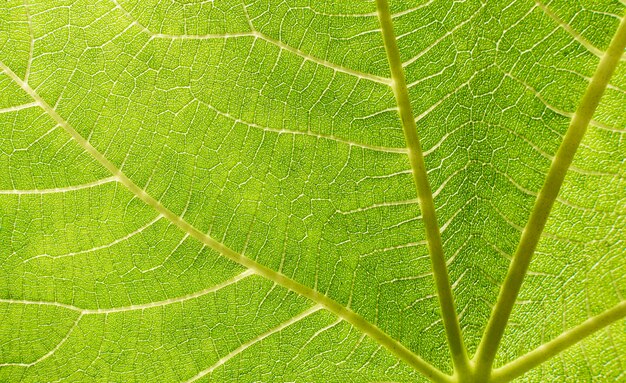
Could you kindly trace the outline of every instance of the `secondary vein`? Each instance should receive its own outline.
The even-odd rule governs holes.
[[[516,251],[475,357],[477,372],[482,381],[487,381],[503,334],[529,265],[546,223],[551,209],[557,197],[567,171],[571,164],[577,149],[583,137],[605,89],[626,47],[626,16],[621,22],[605,54],[601,59],[596,71],[572,119],[562,142],[550,167],[544,184],[536,200],[529,219],[522,233],[521,239]]]
[[[402,64],[387,0],[377,0],[377,8],[392,77],[392,86],[398,106],[406,142],[414,180],[425,227],[427,241],[432,264],[435,282],[442,313],[443,321],[456,373],[463,374],[468,371],[469,364],[456,311],[442,246],[441,236],[437,221],[435,207],[431,189],[428,181],[424,158],[410,101]]]
[[[0,60],[0,69],[4,72],[30,96],[34,99],[43,110],[58,124],[89,154],[105,168],[123,185],[139,199],[154,209],[184,232],[229,259],[251,270],[256,274],[297,293],[321,305],[327,310],[349,323],[389,350],[393,354],[434,382],[445,383],[451,383],[450,377],[415,354],[399,342],[358,314],[323,294],[259,263],[235,251],[199,230],[169,209],[137,185],[114,164],[101,153],[60,115],[32,88]]]
[[[362,79],[385,85],[389,85],[390,79],[352,69],[312,55],[266,35],[256,30],[219,34],[192,35],[186,34],[178,34],[174,35],[154,32],[146,26],[142,24],[127,10],[120,4],[118,0],[112,0],[116,8],[120,10],[131,23],[136,25],[152,38],[158,38],[176,40],[198,40],[221,39],[246,37],[250,37],[263,40],[281,49],[292,53],[303,58],[303,59],[339,72]]]

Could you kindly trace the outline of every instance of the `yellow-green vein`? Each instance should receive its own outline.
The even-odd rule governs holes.
[[[419,137],[409,98],[406,81],[387,0],[377,0],[377,8],[392,78],[392,86],[396,99],[407,145],[409,158],[423,219],[436,287],[447,337],[456,374],[465,375],[469,369],[469,363],[462,337],[446,265],[438,223],[431,189],[429,184]]]
[[[588,319],[581,324],[563,333],[549,342],[544,344],[504,366],[492,371],[490,382],[495,383],[505,383],[521,375],[558,354],[569,347],[574,345],[583,339],[619,320],[626,317],[626,300],[616,306],[598,315]]]
[[[487,381],[491,372],[494,359],[510,315],[529,265],[544,228],[553,204],[557,197],[567,171],[571,164],[577,149],[583,137],[605,89],[626,47],[626,16],[621,22],[607,50],[602,58],[590,83],[571,121],[566,133],[547,174],[544,184],[536,200],[529,219],[522,233],[521,239],[515,253],[482,339],[480,343],[474,360],[476,365],[478,381]]]
[[[0,69],[4,72],[17,84],[60,126],[89,154],[105,168],[123,185],[132,193],[178,227],[184,232],[229,259],[251,270],[256,274],[297,293],[315,302],[369,336],[399,358],[430,379],[436,382],[447,383],[451,382],[451,378],[424,360],[393,338],[358,314],[328,297],[288,277],[238,253],[199,230],[169,209],[142,189],[129,178],[113,163],[109,160],[78,132],[60,115],[32,88],[0,60]]]

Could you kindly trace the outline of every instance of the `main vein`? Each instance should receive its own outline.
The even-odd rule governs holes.
[[[430,256],[447,339],[450,349],[456,374],[465,374],[468,370],[469,364],[456,311],[442,246],[441,236],[437,221],[435,207],[431,189],[429,184],[422,151],[413,114],[399,51],[387,0],[377,0],[377,9],[382,30],[384,43],[390,66],[392,81],[392,86],[396,99],[408,149],[408,153],[423,219]]]
[[[590,318],[581,324],[563,333],[549,342],[522,356],[510,363],[500,368],[493,370],[490,383],[502,383],[507,382],[521,375],[551,358],[557,355],[562,351],[575,344],[586,337],[608,326],[618,320],[626,317],[626,301],[623,301],[614,307],[596,316]]]
[[[322,306],[364,333],[402,360],[427,377],[436,382],[447,383],[451,381],[450,377],[415,354],[396,340],[358,314],[328,297],[320,293],[233,250],[199,230],[163,205],[135,183],[93,146],[60,115],[32,88],[0,60],[0,68],[30,96],[34,99],[43,110],[60,126],[89,154],[113,175],[117,180],[139,199],[154,209],[186,233],[231,260],[251,270],[256,274],[297,293]]]
[[[551,209],[578,147],[583,137],[605,89],[626,47],[626,16],[621,22],[607,50],[602,58],[590,83],[572,119],[562,142],[550,167],[544,184],[536,200],[529,219],[522,233],[521,239],[515,253],[489,321],[475,357],[477,372],[484,382],[488,379],[496,353],[531,259],[543,231]]]

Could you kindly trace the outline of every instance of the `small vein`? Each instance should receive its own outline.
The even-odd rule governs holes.
[[[43,189],[16,189],[0,190],[0,195],[38,195],[45,194],[64,193],[87,189],[117,181],[115,177],[111,176],[106,178],[83,184],[77,185],[73,185],[64,187]],[[36,102],[34,106],[39,106]]]
[[[31,305],[44,306],[50,306],[63,308],[68,310],[75,311],[80,313],[84,310],[79,307],[71,305],[58,302],[44,301],[23,300],[3,298],[0,298],[0,303],[11,304]]]
[[[546,5],[537,0],[534,1],[540,9],[555,22],[572,37],[592,54],[600,58],[604,56],[604,52],[596,47],[583,37],[568,24],[561,19]]]
[[[149,222],[130,233],[109,243],[91,248],[74,252],[56,255],[42,254],[37,255],[33,257],[23,260],[23,263],[27,263],[33,261],[37,259],[46,258],[55,260],[56,259],[65,258],[97,251],[108,248],[125,241],[141,233],[158,221],[164,217],[159,214]]]
[[[286,44],[281,41],[272,38],[257,31],[253,31],[253,35],[256,37],[261,39],[282,49],[297,55],[307,60],[334,70],[366,80],[390,86],[392,82],[390,78],[386,78],[371,74],[358,71],[338,65],[329,61],[318,58]]]
[[[460,90],[471,83],[474,78],[481,73],[490,68],[487,67],[473,73],[466,81],[462,83],[453,90],[442,97],[436,102],[429,107],[419,115],[414,118],[415,122],[417,123],[430,114],[434,110],[450,97],[456,94]],[[432,149],[424,152],[424,156],[431,153]]]
[[[404,147],[400,147],[396,148],[392,147],[386,147],[358,142],[349,140],[330,134],[317,133],[309,130],[304,130],[300,131],[296,130],[272,128],[243,120],[232,115],[230,113],[224,112],[216,108],[212,105],[203,101],[196,97],[197,101],[221,116],[228,118],[236,123],[240,123],[255,129],[278,134],[284,134],[308,136],[310,137],[332,141],[354,147],[376,151],[397,154],[406,154],[408,150]]]
[[[610,126],[602,122],[595,120],[592,119],[589,124],[599,129],[602,130],[610,131],[620,133],[626,133],[626,128],[618,128]]]
[[[8,113],[21,110],[38,106],[37,102],[33,102],[29,103],[20,105],[3,108],[0,108],[0,114],[7,113]]]
[[[78,312],[79,314],[77,318],[63,339],[53,348],[35,361],[28,363],[0,363],[0,367],[16,366],[23,367],[31,367],[52,356],[69,338],[83,316],[88,315],[117,313],[122,312],[142,310],[164,306],[182,302],[197,298],[220,290],[236,283],[255,273],[249,269],[232,278],[209,288],[190,294],[175,298],[150,303],[105,309],[82,309],[75,306],[54,302],[49,302],[22,300],[0,299],[0,303],[32,305],[54,306]],[[253,342],[242,346],[235,351],[242,352],[246,348],[272,334],[266,333],[258,338]],[[296,322],[298,317],[294,317],[289,321],[275,329],[271,333],[279,331],[291,324]],[[322,305],[318,304],[307,311],[309,314],[322,308]],[[223,361],[222,364],[237,354],[230,353]]]
[[[159,301],[142,304],[108,308],[104,309],[85,309],[72,305],[56,302],[7,299],[0,299],[0,303],[29,305],[48,306],[58,307],[78,312],[81,316],[86,315],[90,315],[107,314],[143,310],[170,305],[175,303],[179,303],[198,298],[208,294],[214,293],[222,289],[232,285],[254,274],[252,270],[248,269],[237,275],[216,285],[210,287],[193,293],[177,297]]]
[[[349,210],[336,210],[337,213],[344,215],[348,215],[356,213],[384,207],[391,207],[409,205],[415,205],[419,202],[417,198],[413,199],[400,201],[394,201],[378,203],[370,205]]]
[[[32,26],[32,19],[31,15],[29,2],[28,0],[24,0],[24,5],[27,17],[28,26],[29,34],[29,54],[26,68],[24,77],[24,81],[28,81],[31,69],[34,53],[34,49],[35,39]]]
[[[565,111],[558,108],[552,105],[545,100],[539,91],[518,77],[507,71],[498,66],[496,66],[501,72],[505,76],[517,82],[523,86],[535,96],[546,108],[550,110],[556,114],[570,119],[574,117],[574,112]],[[591,119],[589,124],[599,129],[621,133],[626,132],[626,129],[622,129],[610,126],[602,122],[592,119]],[[588,78],[587,81],[589,82],[592,80]]]
[[[306,60],[331,69],[335,71],[350,75],[359,78],[390,86],[391,84],[391,79],[351,69],[320,58],[309,54],[266,35],[256,30],[241,32],[218,34],[193,35],[187,34],[174,35],[174,34],[155,33],[141,23],[116,0],[110,0],[115,4],[115,8],[121,10],[129,21],[140,28],[152,38],[191,40],[220,39],[244,37],[251,37],[263,40],[282,49],[297,55]]]
[[[43,361],[51,356],[58,351],[63,344],[69,339],[73,331],[75,330],[83,316],[83,314],[79,314],[75,321],[66,334],[51,350],[34,361],[29,363],[1,363],[0,367],[16,366],[25,367],[31,367]]]
[[[430,0],[422,4],[420,4],[412,8],[409,8],[405,10],[391,14],[392,19],[404,16],[405,15],[412,13],[418,10],[426,7],[430,5],[436,1],[434,0]]]
[[[209,374],[249,348],[269,337],[302,320],[314,313],[322,309],[322,305],[318,304],[310,308],[284,322],[270,330],[252,339],[238,347],[220,359],[210,367],[200,372],[191,378],[185,381],[185,383],[190,383],[196,381]]]
[[[232,285],[254,274],[252,270],[248,269],[237,275],[227,280],[203,290],[182,296],[165,300],[143,304],[126,306],[122,307],[117,307],[105,309],[88,309],[82,310],[82,314],[87,315],[116,313],[130,311],[142,310],[165,306],[190,300],[201,297],[208,294],[213,293]]]
[[[450,30],[445,33],[434,41],[428,46],[414,56],[410,59],[402,63],[402,67],[406,67],[410,65],[426,54],[444,40],[453,34],[458,30],[473,20],[476,16],[480,14],[480,10],[484,8],[485,4],[484,2],[479,10],[478,10],[468,18],[462,22],[456,25]],[[413,84],[408,84],[407,87],[411,88]]]

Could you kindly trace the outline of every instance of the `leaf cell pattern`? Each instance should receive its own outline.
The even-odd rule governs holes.
[[[430,189],[462,340],[470,358],[477,350],[525,226],[564,137],[604,57],[620,38],[626,4],[617,0],[417,1],[387,1],[315,2],[300,0],[187,0],[7,1],[0,6],[0,293],[0,381],[312,381],[452,381],[453,365],[432,262],[422,197],[415,192],[414,148],[405,138],[407,110],[413,120]],[[626,59],[620,57],[565,178],[512,311],[494,365],[496,369],[523,360],[525,354],[588,323],[590,336],[519,377],[519,381],[618,381],[625,379],[626,313],[625,208]],[[391,60],[384,34],[392,32],[400,62]],[[407,106],[400,103],[394,90],[406,85]],[[618,312],[607,322],[585,322],[609,312]]]

